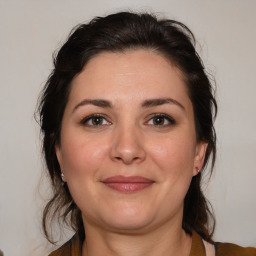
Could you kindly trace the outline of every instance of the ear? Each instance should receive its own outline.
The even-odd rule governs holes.
[[[197,143],[196,148],[196,153],[194,159],[193,176],[197,175],[199,173],[203,166],[206,152],[208,144],[208,143],[201,141]]]
[[[57,142],[55,145],[55,151],[56,155],[60,168],[61,172],[64,174],[63,168],[62,153],[61,148],[59,144]],[[62,179],[65,183],[66,179],[65,181],[65,176],[66,175],[62,176]]]

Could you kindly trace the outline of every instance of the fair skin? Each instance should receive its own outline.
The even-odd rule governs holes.
[[[181,72],[161,55],[149,50],[134,50],[123,53],[103,53],[91,59],[82,72],[74,78],[68,102],[63,117],[60,145],[56,145],[56,153],[62,170],[72,196],[77,205],[81,209],[87,241],[83,244],[83,256],[131,256],[158,256],[189,255],[191,244],[191,239],[182,228],[183,202],[192,178],[203,165],[204,157],[207,144],[196,140],[193,109]]]

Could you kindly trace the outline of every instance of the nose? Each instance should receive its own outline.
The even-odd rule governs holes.
[[[143,142],[143,137],[138,130],[138,128],[129,126],[131,127],[120,127],[116,129],[115,128],[114,134],[114,138],[113,138],[111,150],[110,149],[111,158],[113,161],[122,162],[127,165],[134,164],[132,163],[137,163],[137,164],[144,161],[146,157],[146,152],[144,146],[145,146]]]

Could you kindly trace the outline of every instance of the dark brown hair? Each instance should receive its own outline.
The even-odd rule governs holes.
[[[54,216],[70,225],[75,231],[83,228],[81,212],[72,199],[67,184],[62,185],[61,172],[55,153],[55,145],[60,142],[60,134],[63,114],[66,106],[71,88],[71,80],[81,72],[91,58],[102,52],[121,52],[131,49],[146,49],[153,50],[168,59],[182,71],[188,90],[189,96],[193,105],[197,140],[207,142],[208,146],[203,167],[204,170],[211,156],[211,172],[214,165],[216,152],[216,138],[213,124],[217,109],[212,87],[201,60],[195,49],[195,40],[191,31],[183,24],[174,20],[162,19],[157,19],[154,15],[145,13],[141,14],[126,12],[122,12],[102,17],[97,17],[87,24],[78,25],[71,33],[68,39],[60,49],[54,59],[54,68],[46,83],[40,99],[39,112],[41,129],[43,137],[43,150],[48,171],[52,182],[53,196],[44,209],[43,218],[43,226],[46,237],[50,241],[49,225]],[[193,178],[184,202],[183,228],[189,233],[196,231],[206,240],[211,241],[212,234],[214,229],[214,219],[201,189],[201,173]]]

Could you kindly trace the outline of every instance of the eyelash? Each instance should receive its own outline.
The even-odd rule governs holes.
[[[153,114],[145,124],[147,124],[151,126],[155,126],[159,128],[162,128],[174,125],[176,124],[176,122],[171,116],[161,113],[156,113],[158,114]],[[105,115],[101,114],[93,114],[83,119],[79,122],[83,125],[89,127],[98,128],[102,128],[100,127],[111,125],[111,122],[108,121]],[[101,120],[101,122],[107,122],[107,124],[89,124],[89,122],[93,122],[92,121],[97,118]],[[149,124],[149,123],[152,119],[153,123],[155,119],[155,122],[157,118],[160,119],[164,120],[164,124],[153,124],[155,123]],[[169,123],[165,124],[166,120]]]
[[[106,126],[111,124],[107,119],[105,116],[106,115],[98,114],[93,114],[87,117],[82,119],[80,123],[85,126],[97,128],[99,128],[103,126]],[[104,120],[109,124],[87,124],[94,119],[96,119],[97,118],[101,120],[101,121]]]
[[[153,114],[153,116],[151,116],[151,118],[146,122],[148,123],[152,120],[153,122],[154,118],[156,120],[158,118],[165,119],[164,122],[167,120],[168,124],[151,124],[149,125],[155,126],[159,128],[161,128],[171,126],[176,124],[176,121],[170,116],[166,114],[160,113],[156,113],[158,114]]]

